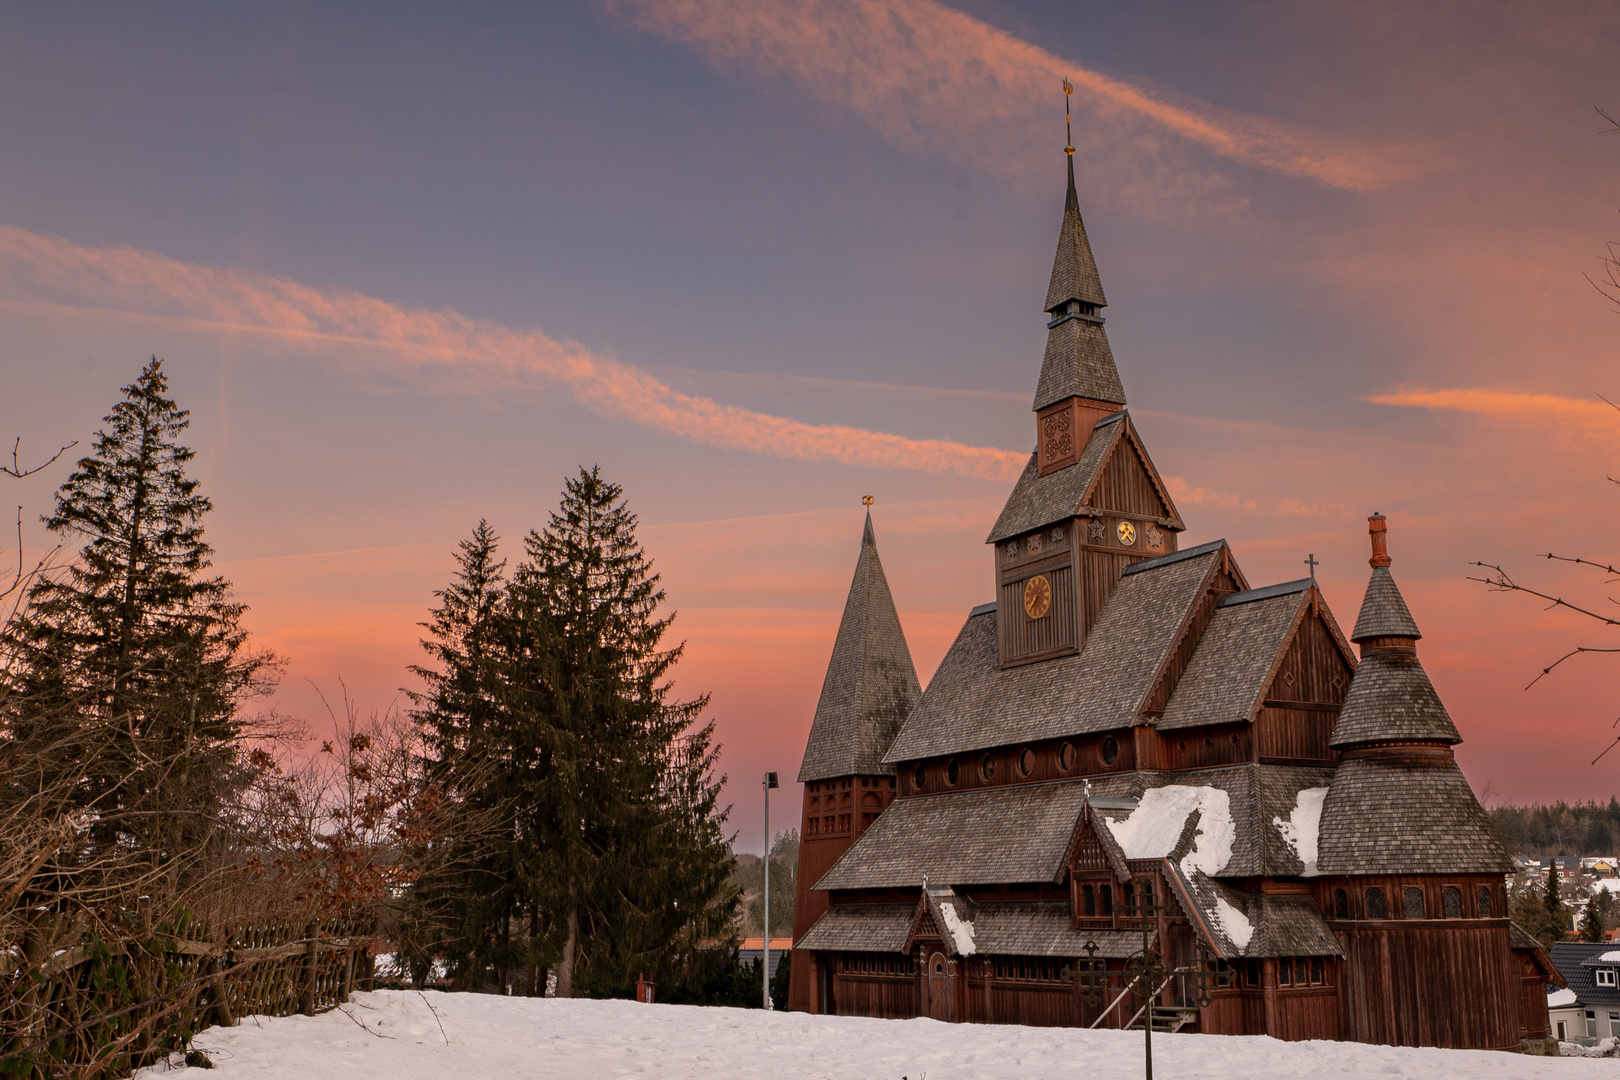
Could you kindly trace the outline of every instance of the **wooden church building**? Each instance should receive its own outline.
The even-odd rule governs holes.
[[[920,687],[868,521],[799,776],[805,786],[789,1007],[817,1013],[975,1022],[1124,1027],[1510,1050],[1540,1046],[1549,1033],[1544,984],[1561,981],[1535,941],[1508,920],[1508,856],[1452,755],[1461,738],[1418,658],[1419,630],[1391,574],[1382,516],[1371,517],[1371,571],[1365,599],[1348,640],[1311,578],[1254,588],[1224,540],[1183,546],[1184,523],[1132,420],[1101,316],[1106,302],[1079,209],[1071,157],[1061,232],[1045,305],[1049,335],[1033,401],[1037,446],[989,535],[996,599],[972,610],[926,689]],[[1146,943],[1162,974],[1133,982]]]

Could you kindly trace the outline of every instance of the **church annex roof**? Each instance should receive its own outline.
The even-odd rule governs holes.
[[[837,905],[826,912],[794,946],[798,949],[833,951],[902,952],[910,929],[914,913],[914,905],[863,905]]]
[[[1062,521],[1086,511],[1104,468],[1121,439],[1132,442],[1170,514],[1162,523],[1167,527],[1182,531],[1185,527],[1166,488],[1153,465],[1127,412],[1123,410],[1098,420],[1076,463],[1040,476],[1034,454],[1016,483],[986,542],[993,543]]]
[[[1373,568],[1360,612],[1350,639],[1358,643],[1371,638],[1400,637],[1419,639],[1421,634],[1387,566],[1378,566]]]
[[[1202,598],[1221,567],[1224,540],[1172,558],[1157,567],[1125,575],[1108,598],[1080,654],[1004,669],[1000,667],[995,615],[988,613],[969,618],[883,759],[890,763],[1065,736],[1124,728],[1132,725]]]
[[[1454,760],[1448,754],[1421,758],[1348,758],[1339,763],[1323,804],[1318,839],[1318,872],[1328,874],[1507,873],[1514,866],[1488,818]]]
[[[1253,720],[1262,707],[1265,693],[1283,661],[1296,630],[1312,609],[1312,580],[1306,579],[1230,594],[1219,602],[1161,716],[1153,724],[1162,731]],[[1319,608],[1348,664],[1354,669],[1355,656],[1323,605]]]
[[[908,713],[921,696],[921,688],[877,550],[871,519],[868,513],[857,564],[817,706],[798,779],[803,782],[855,775],[882,775],[893,770],[882,761],[885,752]]]
[[[1058,881],[1087,799],[1083,781],[1066,782],[991,788],[897,799],[813,887],[817,890],[916,887],[925,875],[930,882],[963,885]],[[1132,813],[1133,804],[1120,799],[1140,798],[1146,790],[1174,785],[1217,788],[1225,793],[1232,830],[1230,853],[1220,869],[1220,877],[1298,876],[1305,868],[1284,826],[1293,822],[1301,791],[1328,787],[1334,769],[1248,764],[1179,772],[1133,772],[1090,778],[1092,815],[1099,829]]]

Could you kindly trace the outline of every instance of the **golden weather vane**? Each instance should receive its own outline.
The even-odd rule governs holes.
[[[1073,91],[1073,84],[1066,77],[1062,81],[1062,87],[1065,94],[1065,115],[1067,143],[1065,152],[1072,157],[1074,150],[1072,143],[1072,127],[1070,111],[1070,101]]]
[[[875,501],[873,495],[866,495],[862,497],[862,505],[869,507],[873,505]]]

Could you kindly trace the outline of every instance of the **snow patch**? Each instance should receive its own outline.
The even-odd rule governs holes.
[[[1327,787],[1302,789],[1298,794],[1296,803],[1287,822],[1274,816],[1273,823],[1285,841],[1304,865],[1303,876],[1316,876],[1319,872],[1316,867],[1318,855],[1318,840],[1321,815]]]
[[[940,907],[946,926],[946,930],[951,936],[958,954],[965,956],[974,955],[976,950],[973,927],[971,923],[963,920],[959,915],[954,906],[948,903],[940,903]]]
[[[1253,937],[1254,927],[1245,914],[1222,897],[1217,896],[1215,900],[1214,913],[1226,937],[1240,949],[1246,948]]]
[[[1620,878],[1602,878],[1597,880],[1593,884],[1593,889],[1606,891],[1611,893],[1620,894]]]
[[[1576,1004],[1578,999],[1575,990],[1565,988],[1549,992],[1547,998],[1547,1004],[1549,1008],[1553,1008],[1572,1005]]]
[[[1181,860],[1180,867],[1186,873],[1218,874],[1230,857],[1235,834],[1228,792],[1209,786],[1168,785],[1146,791],[1133,811],[1120,821],[1108,820],[1108,825],[1127,859],[1163,858],[1168,856],[1180,838],[1188,817],[1196,810],[1201,814],[1193,846]]]
[[[1598,957],[1598,962],[1615,963],[1620,963],[1620,950],[1606,951]]]

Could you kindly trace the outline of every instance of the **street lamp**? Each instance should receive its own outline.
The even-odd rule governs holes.
[[[769,884],[770,872],[771,838],[769,822],[769,791],[779,787],[778,774],[772,771],[764,774],[763,784],[764,792],[764,853],[763,866],[764,876],[762,934],[763,1008],[769,1011],[772,1007],[770,988],[770,889]]]

